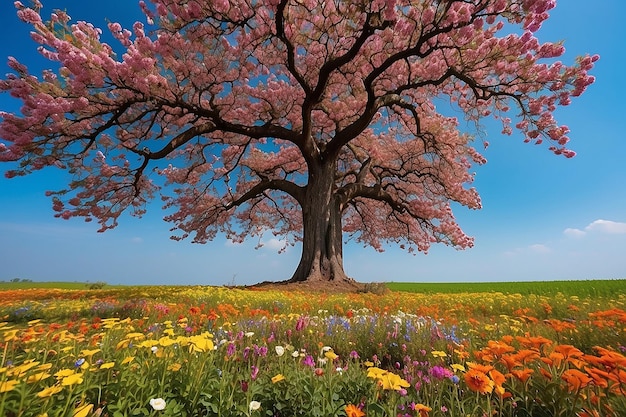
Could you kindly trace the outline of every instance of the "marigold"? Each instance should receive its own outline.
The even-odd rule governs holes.
[[[493,392],[494,382],[484,373],[479,370],[475,369],[470,369],[464,376],[465,381],[470,389],[473,391],[478,392],[484,394]]]
[[[529,378],[534,371],[533,369],[525,368],[526,369],[516,370],[510,370],[511,374],[522,382],[525,383]]]
[[[575,392],[588,385],[593,379],[587,375],[587,374],[575,369],[569,369],[564,371],[561,378],[567,382],[568,386],[568,390],[571,392]]]
[[[361,417],[365,416],[365,413],[360,409],[356,406],[352,404],[350,404],[345,407],[345,412],[347,417]]]

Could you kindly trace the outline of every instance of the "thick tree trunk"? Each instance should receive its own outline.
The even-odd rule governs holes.
[[[301,260],[293,276],[289,281],[294,282],[318,280],[323,281],[354,281],[345,274],[343,267],[341,209],[334,194],[334,164],[328,162],[317,169],[310,170],[309,183],[307,187],[305,200],[302,205],[303,227],[303,244]]]

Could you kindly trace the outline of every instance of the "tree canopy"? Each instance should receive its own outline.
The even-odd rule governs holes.
[[[9,177],[24,175],[51,165],[68,171],[73,178],[65,189],[50,192],[58,218],[82,217],[99,222],[101,232],[116,226],[122,212],[142,216],[149,201],[161,194],[175,239],[190,238],[203,244],[221,233],[237,242],[269,231],[303,243],[302,259],[292,279],[350,280],[343,271],[342,240],[349,237],[382,251],[384,243],[398,243],[410,251],[427,251],[431,244],[440,242],[459,248],[471,247],[474,241],[459,228],[451,208],[452,201],[476,210],[482,206],[473,182],[472,166],[486,162],[456,118],[437,108],[453,107],[474,123],[487,116],[501,120],[503,134],[522,133],[525,142],[547,142],[550,151],[571,158],[567,126],[559,125],[552,114],[558,106],[567,105],[595,80],[589,73],[598,56],[583,56],[569,66],[555,59],[565,53],[562,43],[541,43],[534,35],[555,5],[555,0],[365,0],[361,1],[275,0],[260,2],[245,0],[152,0],[140,3],[147,22],[136,22],[130,30],[110,21],[108,44],[102,30],[87,22],[72,22],[67,12],[56,10],[47,21],[40,16],[41,4],[36,0],[30,8],[16,1],[18,17],[33,26],[32,36],[44,57],[57,64],[37,77],[13,57],[8,60],[13,72],[0,82],[0,89],[23,101],[20,113],[0,112],[0,161],[18,162],[17,167],[6,172]]]

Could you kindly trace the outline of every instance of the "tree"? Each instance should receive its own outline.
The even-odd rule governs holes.
[[[565,52],[562,43],[540,43],[534,35],[554,5],[554,0],[331,0],[213,1],[191,0],[152,0],[141,4],[147,24],[135,23],[131,31],[109,22],[110,44],[101,39],[102,31],[88,22],[71,23],[68,14],[56,10],[48,21],[42,21],[38,0],[30,9],[17,1],[18,17],[34,26],[33,37],[42,55],[59,66],[35,78],[18,60],[8,58],[14,72],[0,83],[1,89],[24,101],[20,114],[0,112],[0,159],[20,163],[6,174],[11,178],[53,165],[69,171],[73,178],[66,189],[50,193],[58,218],[82,217],[99,221],[101,232],[116,226],[122,211],[141,216],[150,200],[160,192],[177,240],[191,236],[194,242],[206,243],[220,233],[238,241],[270,231],[303,244],[302,258],[291,280],[350,280],[343,271],[342,247],[344,235],[380,250],[386,242],[398,243],[410,251],[427,251],[432,243],[440,242],[461,249],[473,244],[456,223],[451,207],[452,202],[477,210],[481,205],[470,168],[486,160],[472,145],[474,137],[460,130],[458,121],[434,105],[450,103],[472,123],[490,115],[502,121],[504,135],[517,129],[527,142],[549,141],[551,152],[569,157],[567,127],[558,125],[552,114],[558,105],[566,105],[595,80],[588,74],[598,56],[585,56],[569,67],[554,59]]]

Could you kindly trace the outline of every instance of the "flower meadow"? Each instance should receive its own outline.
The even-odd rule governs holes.
[[[395,291],[380,293],[332,293],[220,287],[131,287],[95,290],[28,289],[0,291],[0,416],[19,416],[348,416],[440,416],[563,416],[590,417],[626,415],[626,296],[527,295],[498,293],[421,294]]]

